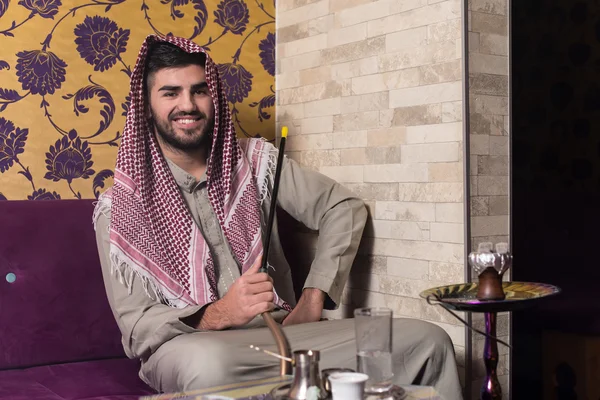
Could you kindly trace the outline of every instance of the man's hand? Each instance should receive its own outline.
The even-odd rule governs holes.
[[[268,274],[258,272],[261,264],[261,259],[258,259],[254,265],[239,278],[233,284],[223,298],[207,307],[205,312],[199,324],[199,328],[203,330],[218,330],[245,325],[258,315],[274,309],[274,299],[273,284],[272,280]]]
[[[297,305],[287,317],[283,320],[282,325],[286,326],[319,321],[321,319],[325,297],[325,293],[319,289],[311,288],[305,288]]]

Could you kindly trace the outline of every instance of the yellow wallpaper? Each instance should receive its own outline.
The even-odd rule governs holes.
[[[274,121],[271,117],[275,101],[274,89],[275,13],[273,0],[0,0],[0,200],[94,198],[112,181],[112,171],[128,105],[129,74],[133,68],[143,39],[150,33],[169,34],[190,38],[209,49],[224,79],[238,135],[274,137]]]

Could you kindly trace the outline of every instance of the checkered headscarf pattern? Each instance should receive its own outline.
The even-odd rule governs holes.
[[[130,91],[131,104],[117,158],[111,208],[111,244],[133,262],[135,271],[149,279],[165,298],[172,300],[169,304],[204,304],[217,299],[217,292],[214,265],[207,245],[198,230],[162,154],[146,117],[143,82],[145,63],[149,46],[156,41],[165,41],[175,44],[187,52],[204,52],[206,56],[205,77],[215,106],[215,120],[212,147],[207,166],[207,183],[209,199],[241,270],[245,272],[262,253],[260,203],[255,176],[248,160],[243,154],[236,137],[230,111],[215,63],[201,47],[183,38],[149,35],[142,46],[132,75]],[[258,163],[268,164],[266,157]]]

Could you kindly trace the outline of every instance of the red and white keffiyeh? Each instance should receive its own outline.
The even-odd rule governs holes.
[[[102,195],[96,208],[96,215],[105,207],[110,207],[110,250],[112,267],[125,284],[130,285],[134,274],[140,278],[148,295],[150,287],[163,303],[179,308],[189,305],[203,305],[218,299],[216,274],[209,248],[188,209],[146,119],[144,99],[143,80],[146,56],[149,46],[156,41],[167,41],[190,53],[201,52],[206,54],[205,76],[215,106],[215,117],[212,146],[206,170],[208,197],[235,258],[244,273],[262,255],[263,247],[261,236],[261,203],[268,194],[276,150],[273,146],[258,138],[238,142],[224,90],[215,64],[203,48],[183,38],[149,35],[142,46],[131,79],[130,96],[131,102],[117,158],[113,187]],[[276,295],[276,305],[290,311],[290,306]]]

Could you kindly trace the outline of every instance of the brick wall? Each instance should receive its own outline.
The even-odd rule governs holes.
[[[509,162],[508,155],[509,147],[508,124],[508,41],[507,0],[471,0],[470,4],[469,53],[469,80],[470,110],[471,202],[473,249],[482,241],[507,241],[509,232],[508,221],[509,207],[508,188]]]
[[[508,0],[469,0],[469,103],[470,131],[470,196],[471,250],[476,250],[479,242],[490,241],[494,243],[509,240],[509,103],[508,17]],[[485,339],[476,334],[473,338],[473,376],[472,395],[475,399],[485,376],[485,367],[482,360]],[[505,346],[499,345],[500,357],[498,367],[498,375],[502,386],[504,398],[508,398],[509,352]],[[509,341],[509,316],[501,313],[498,317],[497,334],[502,340]],[[473,321],[480,329],[485,327],[482,315],[473,315]],[[504,277],[510,276],[510,270]]]
[[[463,120],[461,0],[279,0],[277,6],[277,124],[291,127],[286,149],[290,157],[341,182],[367,201],[370,218],[343,302],[348,305],[332,315],[339,317],[356,305],[383,305],[393,308],[395,315],[428,320],[445,328],[455,343],[460,365],[464,363],[464,328],[440,308],[429,305],[418,296],[421,291],[431,287],[464,281]],[[300,234],[300,243],[310,243],[313,233]]]

